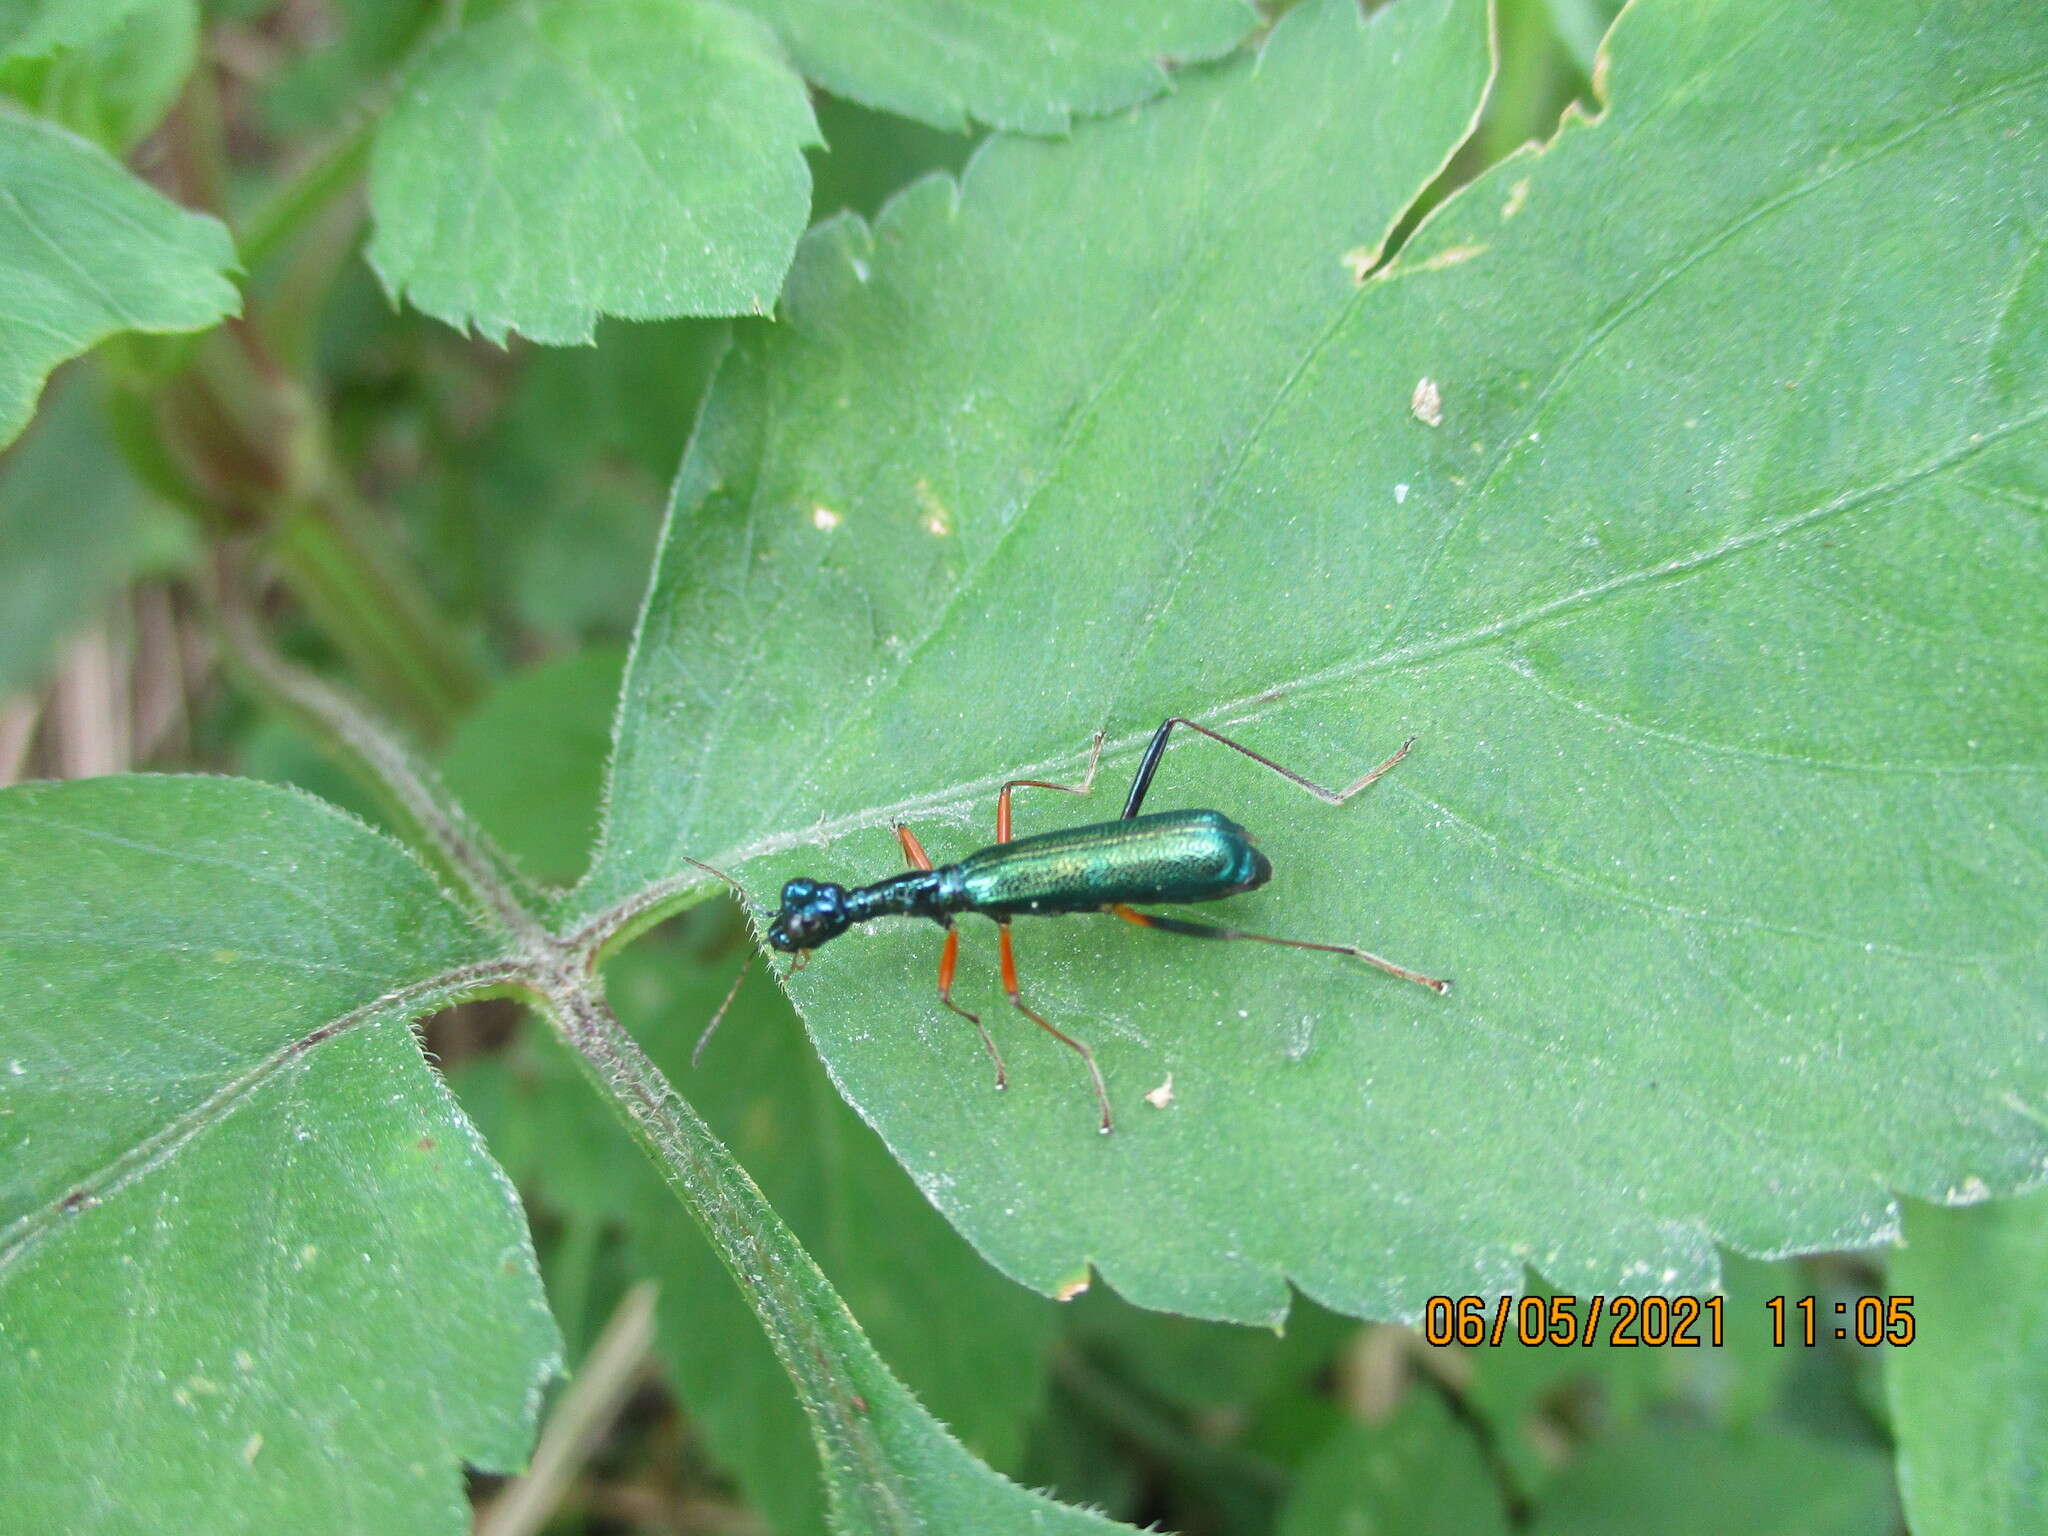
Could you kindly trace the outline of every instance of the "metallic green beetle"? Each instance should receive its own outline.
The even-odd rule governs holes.
[[[1021,1000],[1009,924],[1015,916],[1101,912],[1153,929],[1201,938],[1248,940],[1349,955],[1441,994],[1450,982],[1410,970],[1354,946],[1279,938],[1135,910],[1134,903],[1190,903],[1219,899],[1257,888],[1272,878],[1272,867],[1242,826],[1214,809],[1139,813],[1174,726],[1185,726],[1240,752],[1331,804],[1343,804],[1405,757],[1414,739],[1341,792],[1326,789],[1196,721],[1170,716],[1152,737],[1118,819],[1012,840],[1011,792],[1023,786],[1086,794],[1092,783],[1103,740],[1098,734],[1086,777],[1079,786],[1020,779],[1004,783],[998,796],[996,842],[956,863],[935,867],[908,826],[895,827],[912,869],[882,881],[854,888],[801,878],[788,881],[766,935],[772,948],[801,957],[860,923],[893,915],[931,918],[947,930],[937,978],[941,1003],[974,1023],[996,1068],[998,1089],[1008,1082],[1002,1058],[981,1020],[950,998],[959,948],[953,915],[972,911],[998,923],[1003,988],[1014,1007],[1084,1058],[1094,1084],[1104,1134],[1114,1128],[1108,1095],[1091,1049],[1046,1020]]]

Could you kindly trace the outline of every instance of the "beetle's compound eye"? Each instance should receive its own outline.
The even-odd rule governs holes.
[[[845,905],[846,890],[837,884],[795,878],[787,883],[782,890],[782,906],[771,925],[767,936],[771,946],[788,953],[808,950],[844,932],[850,924]]]

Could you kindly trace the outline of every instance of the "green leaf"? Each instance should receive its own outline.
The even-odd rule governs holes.
[[[813,181],[812,220],[846,210],[871,216],[892,196],[921,175],[940,170],[957,177],[979,140],[965,134],[944,132],[908,118],[866,109],[842,98],[821,94],[815,103],[822,144],[810,152]]]
[[[736,998],[702,1070],[691,1067],[690,1053],[740,962],[736,952],[707,963],[673,942],[651,942],[622,953],[608,969],[607,986],[621,1017],[745,1165],[854,1310],[893,1370],[982,1457],[1006,1468],[1016,1461],[1026,1416],[1043,1388],[1043,1349],[1053,1327],[1047,1304],[992,1272],[921,1198],[876,1139],[834,1095],[788,1007],[758,975]],[[694,1224],[677,1221],[675,1199],[550,1035],[532,1036],[510,1064],[493,1059],[462,1072],[454,1086],[513,1176],[575,1219],[623,1224],[639,1273],[659,1280],[660,1354],[680,1397],[711,1449],[783,1536],[825,1528],[816,1453],[787,1378],[733,1283]],[[509,852],[538,874],[559,873],[558,856],[586,848],[595,819],[621,657],[599,650],[545,665],[504,683],[464,724],[442,768],[447,784]]]
[[[353,112],[405,59],[440,19],[432,0],[332,0],[323,19],[329,31],[320,45],[291,56],[268,82],[254,111],[265,128],[282,137],[300,137],[318,132]]]
[[[0,446],[12,440],[28,420],[44,378],[57,364],[119,331],[172,332],[201,329],[236,311],[239,299],[226,274],[235,261],[231,239],[219,221],[181,209],[135,178],[102,150],[58,128],[0,111]]]
[[[1595,1344],[1522,1343],[1522,1327],[1534,1333],[1554,1326],[1548,1314],[1535,1308],[1553,1294],[1538,1284],[1512,1314],[1501,1342],[1465,1352],[1461,1395],[1472,1413],[1486,1425],[1499,1462],[1525,1493],[1540,1488],[1569,1456],[1576,1441],[1633,1425],[1656,1405],[1675,1405],[1729,1428],[1745,1426],[1772,1407],[1794,1354],[1772,1342],[1768,1299],[1795,1290],[1812,1293],[1790,1264],[1772,1266],[1725,1251],[1721,1256],[1723,1292],[1689,1318],[1666,1311],[1644,1314],[1603,1310]],[[1692,1345],[1613,1345],[1617,1324],[1639,1339],[1682,1332]],[[1590,1298],[1578,1296],[1568,1310],[1575,1331],[1593,1319]]]
[[[91,391],[73,380],[57,386],[32,430],[0,462],[0,697],[41,684],[61,644],[77,630],[97,621],[111,596],[129,579],[137,562],[154,544],[150,520],[162,511],[131,475],[108,440]]]
[[[460,724],[441,766],[444,778],[473,817],[536,879],[567,883],[579,876],[598,822],[603,770],[624,654],[613,648],[601,647],[552,660],[504,681]]]
[[[130,150],[161,123],[178,96],[198,57],[200,21],[196,0],[147,0],[112,28],[84,44],[39,57],[10,59],[0,70],[0,89],[43,117],[62,124],[120,154]]]
[[[1097,1047],[1121,1120],[1100,1140],[1081,1064],[1002,1005],[985,926],[969,925],[959,1000],[987,1011],[1012,1067],[1000,1100],[972,1032],[934,997],[930,930],[887,924],[821,951],[792,987],[833,1077],[940,1207],[1005,1272],[1050,1291],[1097,1268],[1138,1303],[1224,1318],[1273,1318],[1294,1282],[1338,1310],[1412,1318],[1429,1294],[1510,1291],[1532,1265],[1566,1292],[1712,1289],[1718,1239],[1751,1253],[1879,1244],[1897,1233],[1894,1191],[2024,1187],[2048,1157],[2043,740],[2040,510],[2048,493],[2043,35],[2014,3],[1959,12],[1639,3],[1616,28],[1604,116],[1494,170],[1436,213],[1390,269],[1359,286],[1378,237],[1463,131],[1483,70],[1478,7],[1402,0],[1361,25],[1348,3],[1305,4],[1278,25],[1258,64],[1209,72],[1137,118],[1084,127],[1067,146],[996,142],[973,161],[960,194],[928,181],[893,203],[874,233],[840,220],[806,241],[780,323],[739,337],[689,453],[626,688],[604,849],[572,913],[685,900],[704,882],[680,854],[735,868],[760,893],[797,872],[854,883],[900,867],[887,823],[908,817],[940,860],[985,842],[994,789],[1011,776],[1077,779],[1093,731],[1109,732],[1103,792],[1086,805],[1025,791],[1022,832],[1105,815],[1153,724],[1171,712],[1207,719],[1320,781],[1341,783],[1414,734],[1414,754],[1356,802],[1336,810],[1198,738],[1169,752],[1153,806],[1221,806],[1257,832],[1280,874],[1227,909],[1248,930],[1354,943],[1459,982],[1448,999],[1325,957],[1179,940],[1102,921],[1019,924],[1027,998]]]
[[[1898,1528],[1885,1457],[1875,1449],[1813,1438],[1779,1429],[1726,1435],[1691,1429],[1649,1429],[1600,1445],[1576,1463],[1553,1484],[1532,1530],[1534,1536],[1632,1536],[1651,1530],[1663,1536],[1861,1536],[1887,1536]]]
[[[575,909],[592,912],[675,875],[679,854],[791,838],[788,823],[835,816],[829,793],[936,783],[1015,751],[1016,712],[1046,690],[962,691],[911,649],[915,642],[991,662],[1050,659],[1062,632],[1042,608],[1056,578],[1112,583],[1127,561],[1024,562],[1006,547],[1014,515],[1049,513],[1024,499],[1077,424],[1115,405],[1136,421],[1108,423],[1115,452],[1133,447],[1164,401],[1115,374],[1132,347],[1173,352],[1170,365],[1230,375],[1229,399],[1209,404],[1201,376],[1184,378],[1174,412],[1226,442],[1251,410],[1234,364],[1194,337],[1212,301],[1183,269],[1192,260],[1236,301],[1233,279],[1260,295],[1280,353],[1309,346],[1353,291],[1344,256],[1383,232],[1465,126],[1486,67],[1478,6],[1465,5],[1462,29],[1438,25],[1436,0],[1362,25],[1331,3],[1289,18],[1258,64],[1193,80],[1175,99],[1125,121],[1083,127],[1070,147],[995,140],[975,159],[960,190],[931,177],[898,197],[873,235],[855,219],[831,220],[808,238],[778,325],[745,332],[726,360],[687,460],[628,685],[606,848]],[[1271,146],[1241,122],[1284,107],[1319,128],[1275,164]],[[1021,265],[1019,244],[1063,221],[1124,231],[1115,252],[1047,232]],[[756,698],[722,700],[710,684],[770,692],[790,713],[749,719]],[[1399,77],[1368,101],[1354,88],[1411,42]],[[985,618],[972,605],[1021,575],[1034,586]],[[1313,166],[1328,195],[1304,207],[1293,179]],[[1363,187],[1328,178],[1332,162],[1374,167]],[[1112,531],[1142,549],[1144,520],[1130,513]],[[916,713],[942,708],[962,723],[936,733]],[[760,481],[769,446],[801,452]],[[767,426],[782,393],[805,420]],[[864,777],[834,785],[823,774],[842,758]],[[826,740],[849,713],[862,740]],[[1051,749],[1078,759],[1088,727]],[[737,574],[767,583],[755,593],[724,585]],[[1105,652],[1094,668],[1121,672],[1124,659]],[[1189,446],[1199,459],[1217,451],[1205,435]],[[942,797],[964,815],[958,786]]]
[[[1347,1425],[1332,1436],[1301,1469],[1279,1525],[1279,1536],[1478,1536],[1506,1536],[1509,1527],[1500,1496],[1471,1432],[1453,1418],[1441,1398],[1425,1390],[1411,1393],[1398,1414],[1383,1426]]]
[[[0,59],[41,56],[62,47],[73,47],[92,43],[117,27],[133,12],[157,0],[0,0]]]
[[[836,1098],[788,1007],[758,975],[743,988],[698,1069],[690,1066],[691,1049],[740,962],[736,952],[706,964],[673,943],[648,943],[619,956],[607,974],[608,989],[623,1019],[743,1163],[827,1274],[889,1365],[978,1457],[1007,1470],[1018,1460],[1027,1415],[1038,1403],[1056,1308],[991,1271],[925,1202],[870,1131]],[[503,1082],[488,1084],[505,1102],[483,1125],[523,1188],[531,1180],[555,1206],[622,1221],[638,1272],[660,1282],[659,1357],[705,1442],[781,1536],[824,1530],[824,1501],[813,1447],[789,1385],[728,1275],[693,1224],[678,1221],[674,1198],[613,1124],[558,1045],[536,1036]]]
[[[1075,5],[1066,0],[1010,0],[996,6],[962,6],[938,0],[886,0],[854,7],[831,0],[736,0],[777,27],[804,73],[840,95],[958,132],[970,117],[1003,128],[1042,133],[1063,132],[1073,114],[1105,113],[1155,96],[1168,86],[1167,63],[1216,58],[1232,49],[1256,23],[1256,14],[1244,0],[1137,0],[1111,5]]]
[[[1089,735],[1106,728],[1112,785],[1162,714],[1202,716],[1324,782],[1342,782],[1414,734],[1415,753],[1357,803],[1334,810],[1198,738],[1169,752],[1153,805],[1220,805],[1257,831],[1281,874],[1230,908],[1252,932],[1355,942],[1459,983],[1450,998],[1303,953],[1183,942],[1098,921],[1019,926],[1027,997],[1098,1047],[1123,1124],[1100,1144],[1079,1063],[1000,1005],[983,928],[970,928],[961,1000],[988,1011],[1012,1058],[1012,1093],[994,1101],[975,1037],[933,997],[931,940],[903,927],[825,947],[793,987],[831,1073],[934,1199],[1000,1269],[1050,1291],[1096,1267],[1139,1304],[1243,1320],[1278,1316],[1287,1278],[1340,1311],[1412,1318],[1431,1292],[1509,1291],[1530,1263],[1563,1290],[1711,1290],[1717,1238],[1749,1252],[1869,1244],[1897,1233],[1891,1190],[2019,1189],[2048,1156],[2042,903],[2042,554],[2028,533],[2048,485],[2047,268],[2018,208],[2044,200],[2041,64],[2005,11],[1859,14],[1642,3],[1617,27],[1607,115],[1470,185],[1375,282],[1348,273],[1460,132],[1481,75],[1478,12],[1402,2],[1360,28],[1348,3],[1290,11],[1260,60],[1065,145],[991,144],[957,199],[930,181],[897,201],[875,234],[842,220],[806,242],[780,326],[739,339],[693,444],[626,689],[605,847],[575,912],[698,885],[684,851],[770,890],[790,873],[861,882],[897,867],[889,820],[923,821],[936,859],[979,845],[996,784],[1017,775],[1077,778]],[[1086,807],[1026,798],[1023,831],[1114,812],[1114,787]],[[1846,82],[1813,116],[1811,82]]]
[[[461,610],[485,605],[490,619],[567,641],[629,636],[644,594],[648,564],[658,541],[667,491],[728,331],[725,321],[682,320],[650,324],[603,321],[593,348],[528,349],[514,390],[487,432],[450,444],[431,458],[430,473],[407,486],[402,507],[408,533],[446,602]],[[576,855],[579,870],[587,855],[587,843]]]
[[[590,0],[576,5],[518,5],[446,36],[421,61],[378,132],[369,195],[377,227],[368,254],[388,290],[430,314],[501,341],[512,329],[541,343],[588,343],[601,313],[640,319],[769,311],[805,221],[810,181],[801,150],[818,136],[804,90],[765,28],[744,15],[694,0]]]
[[[409,1019],[488,983],[485,941],[396,846],[308,797],[239,780],[104,779],[13,789],[0,796],[0,997],[0,1470],[12,1517],[28,1529],[268,1531],[468,1530],[461,1463],[508,1471],[525,1459],[539,1389],[559,1351],[517,1200],[412,1040]]]
[[[1918,1329],[1912,1343],[1886,1350],[1886,1382],[1899,1449],[1899,1486],[1915,1536],[1999,1536],[2040,1530],[2048,1519],[2048,1476],[2040,1452],[2048,1426],[2048,1301],[2041,1282],[2048,1265],[2048,1197],[2037,1194],[2020,1201],[1969,1209],[1909,1208],[1905,1246],[1892,1261],[1888,1283],[1894,1296],[1911,1296]]]

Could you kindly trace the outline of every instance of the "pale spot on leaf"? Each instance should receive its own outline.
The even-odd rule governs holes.
[[[1426,376],[1417,381],[1411,396],[1411,412],[1418,420],[1431,427],[1441,426],[1444,416],[1441,390],[1437,382]]]
[[[1461,244],[1446,248],[1416,265],[1410,270],[1423,272],[1439,270],[1461,264],[1483,254],[1488,247],[1478,244]]]

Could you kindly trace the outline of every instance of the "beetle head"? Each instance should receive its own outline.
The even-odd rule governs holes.
[[[840,885],[799,878],[788,881],[782,889],[781,906],[767,932],[768,943],[779,952],[796,953],[811,950],[844,932],[852,923],[846,908],[846,889]]]

